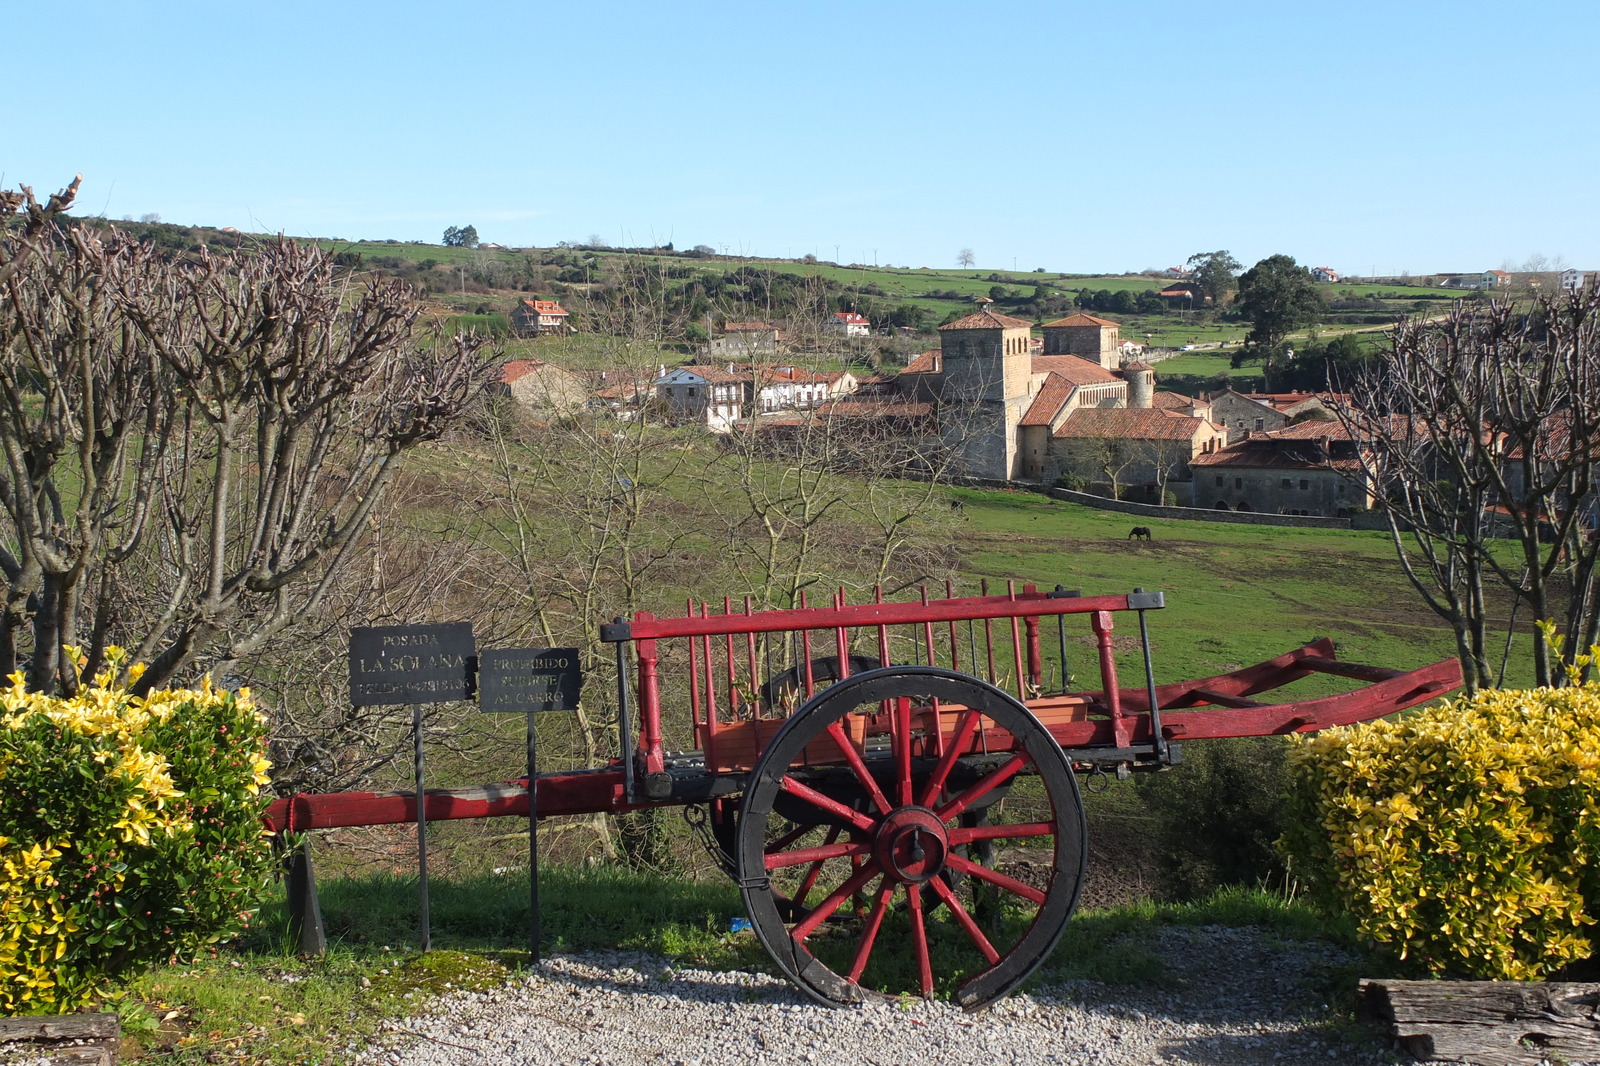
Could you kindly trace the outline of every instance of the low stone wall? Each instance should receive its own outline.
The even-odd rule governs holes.
[[[1192,521],[1207,521],[1240,524],[1284,526],[1347,530],[1352,528],[1351,519],[1313,516],[1303,516],[1163,506],[1116,500],[1061,488],[1039,488],[1043,493],[1055,499],[1082,504],[1096,508],[1145,517]]]

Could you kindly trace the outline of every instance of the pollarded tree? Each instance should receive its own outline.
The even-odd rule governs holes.
[[[418,305],[401,285],[373,283],[358,292],[317,249],[280,241],[250,255],[208,255],[176,261],[123,235],[36,222],[29,194],[11,209],[27,220],[0,237],[0,524],[0,566],[7,592],[0,618],[0,672],[24,668],[30,689],[72,691],[78,674],[63,662],[62,645],[81,647],[92,675],[110,644],[124,645],[150,667],[136,685],[143,692],[195,667],[229,670],[323,601],[406,450],[438,435],[482,389],[492,368],[479,357],[480,340],[467,336],[412,343]]]
[[[1530,309],[1492,302],[1486,307],[1460,306],[1441,323],[1412,319],[1397,326],[1389,345],[1348,384],[1354,409],[1340,414],[1362,447],[1364,475],[1382,491],[1399,560],[1416,589],[1457,634],[1458,651],[1470,688],[1498,683],[1489,641],[1489,588],[1502,587],[1530,620],[1552,622],[1565,637],[1559,648],[1533,641],[1533,672],[1537,685],[1562,684],[1568,666],[1600,639],[1600,536],[1600,451],[1600,301],[1591,290],[1558,301],[1540,300]]]

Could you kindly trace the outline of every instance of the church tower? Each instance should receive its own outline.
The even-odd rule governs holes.
[[[960,452],[962,470],[970,476],[1006,480],[1021,476],[1017,428],[1029,404],[1032,363],[1030,322],[991,311],[986,305],[978,312],[940,327],[942,372],[939,427],[946,444]]]

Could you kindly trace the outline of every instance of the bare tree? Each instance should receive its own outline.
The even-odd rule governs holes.
[[[1522,307],[1499,303],[1457,308],[1443,323],[1401,322],[1374,366],[1351,385],[1353,408],[1339,412],[1362,447],[1364,474],[1385,496],[1391,531],[1402,567],[1430,607],[1452,626],[1470,687],[1495,683],[1487,635],[1489,586],[1500,585],[1535,619],[1556,622],[1566,637],[1559,651],[1537,640],[1532,650],[1536,684],[1562,684],[1566,664],[1600,638],[1600,590],[1596,582],[1597,459],[1595,443],[1600,433],[1600,301],[1590,292]],[[1511,556],[1494,550],[1492,540],[1508,536],[1517,549]]]
[[[437,435],[482,388],[492,368],[478,355],[482,341],[469,335],[411,344],[418,305],[399,284],[371,284],[357,292],[318,250],[281,241],[251,254],[171,259],[120,234],[34,225],[6,238],[0,261],[12,265],[0,311],[0,495],[6,526],[0,558],[8,589],[0,627],[0,670],[25,665],[31,688],[72,690],[77,674],[62,663],[62,644],[82,647],[92,673],[110,643],[124,644],[150,666],[136,687],[146,691],[194,665],[223,669],[262,648],[291,621],[322,603],[406,450]]]
[[[962,248],[958,253],[956,260],[958,267],[967,268],[973,267],[976,261],[974,251],[970,248]]]

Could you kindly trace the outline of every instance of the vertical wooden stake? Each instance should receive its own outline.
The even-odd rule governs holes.
[[[529,817],[530,936],[530,965],[537,965],[540,961],[540,923],[538,887],[536,748],[535,712],[531,705],[527,711],[527,761]]]
[[[418,846],[421,949],[425,953],[431,950],[431,935],[429,911],[429,890],[427,864],[426,814],[425,807],[422,705],[413,705],[415,798]]]

